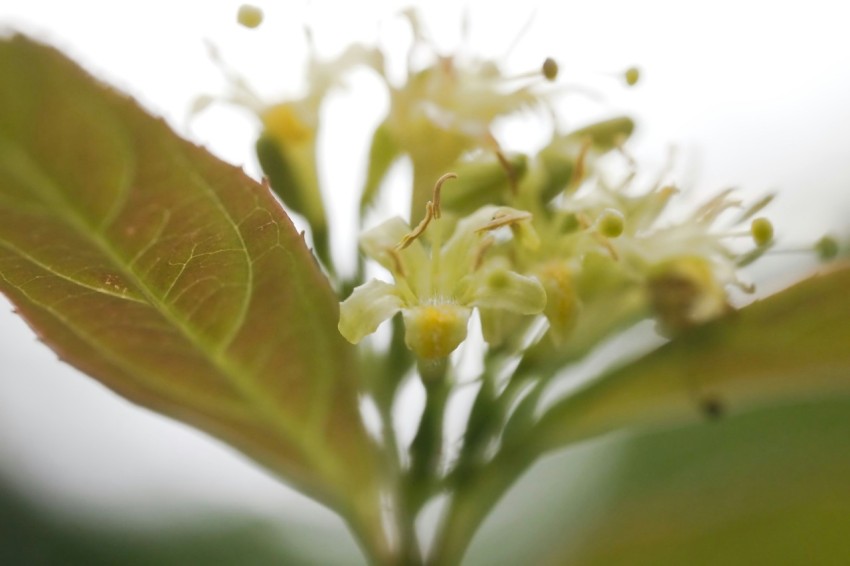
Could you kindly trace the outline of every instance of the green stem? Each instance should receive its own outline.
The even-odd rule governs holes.
[[[446,378],[449,360],[443,359],[436,362],[420,362],[419,370],[426,393],[426,402],[418,429],[410,448],[411,464],[408,476],[407,502],[412,513],[417,514],[433,494],[438,485],[439,465],[444,449],[443,437],[445,409],[451,388]]]
[[[381,565],[404,564],[397,560],[389,541],[380,514],[381,508],[380,501],[373,501],[367,513],[358,512],[358,510],[353,510],[342,514],[344,520],[370,564]]]
[[[538,456],[537,450],[521,447],[500,451],[495,458],[472,474],[465,475],[455,487],[451,501],[441,522],[434,542],[433,551],[427,562],[436,566],[454,566],[460,563],[477,530],[493,508],[515,482],[530,466]]]
[[[415,527],[415,514],[410,511],[407,501],[406,484],[406,476],[402,473],[402,469],[396,435],[392,424],[391,405],[383,404],[380,408],[382,423],[382,434],[387,463],[391,473],[388,483],[391,487],[393,500],[392,518],[396,536],[398,541],[396,555],[399,564],[416,566],[422,564],[422,558]]]

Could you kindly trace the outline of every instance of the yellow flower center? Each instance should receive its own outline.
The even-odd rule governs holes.
[[[407,345],[419,357],[425,359],[435,359],[447,357],[465,339],[467,332],[467,323],[469,316],[469,309],[453,304],[440,304],[416,307],[404,312]]]
[[[312,129],[301,120],[292,104],[277,104],[271,107],[263,114],[262,119],[266,132],[280,142],[291,144],[295,144],[309,140],[313,135]]]

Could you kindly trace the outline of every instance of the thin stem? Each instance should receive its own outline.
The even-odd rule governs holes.
[[[443,436],[445,408],[451,388],[446,378],[448,367],[448,359],[444,359],[434,362],[420,362],[419,369],[426,392],[426,402],[417,432],[411,445],[411,465],[408,477],[408,503],[412,512],[417,513],[432,495],[438,483],[439,467],[444,448]]]
[[[530,466],[538,456],[538,452],[532,448],[514,447],[513,449],[501,450],[493,460],[477,469],[475,473],[465,475],[455,487],[452,498],[440,524],[434,543],[432,554],[426,563],[441,566],[454,566],[460,563],[480,525],[513,484]]]
[[[392,501],[392,520],[397,542],[395,554],[400,564],[409,565],[417,565],[422,564],[422,558],[415,527],[415,516],[410,510],[407,502],[406,485],[406,477],[403,471],[396,434],[392,423],[391,404],[381,404],[380,409],[382,424],[382,433],[388,466],[392,472],[388,483],[391,487]]]

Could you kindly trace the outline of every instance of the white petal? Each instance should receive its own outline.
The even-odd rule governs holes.
[[[393,285],[374,279],[365,284],[355,288],[351,295],[340,304],[340,318],[338,326],[340,332],[349,342],[358,343],[363,337],[374,332],[382,322],[390,318],[401,309],[404,304]]]
[[[546,305],[546,294],[544,289],[536,278],[519,275],[515,272],[499,267],[484,267],[474,275],[475,280],[470,287],[472,294],[470,305],[491,309],[499,309],[520,314],[530,315],[542,312]]]

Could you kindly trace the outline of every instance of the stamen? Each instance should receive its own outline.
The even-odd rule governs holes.
[[[628,86],[633,86],[637,84],[640,78],[640,70],[636,67],[629,67],[624,73],[624,78]]]
[[[553,58],[549,57],[544,60],[542,67],[542,73],[545,78],[549,81],[554,81],[557,77],[559,70],[557,62]]]
[[[434,217],[434,205],[432,201],[426,202],[426,211],[425,215],[418,225],[411,232],[404,236],[400,243],[396,247],[397,250],[403,250],[410,246],[426,229]]]
[[[530,79],[538,79],[541,75],[547,81],[552,82],[556,80],[559,72],[559,67],[557,61],[550,57],[547,57],[544,61],[540,68],[509,76],[502,76],[499,80],[506,82],[512,82]]]
[[[523,211],[514,211],[508,212],[501,210],[496,212],[488,223],[475,231],[477,233],[481,233],[495,230],[504,226],[507,226],[531,219],[533,214]]]
[[[449,172],[440,177],[435,184],[433,191],[432,201],[433,215],[433,219],[438,219],[441,217],[440,196],[441,188],[446,181],[453,179],[457,179],[457,175],[455,173]]]
[[[473,272],[477,271],[482,266],[486,252],[492,247],[496,240],[491,236],[489,235],[481,240],[475,250],[475,253],[473,261]]]
[[[440,198],[442,185],[448,180],[457,178],[456,173],[446,173],[437,180],[434,187],[432,195],[432,200],[426,203],[426,208],[425,215],[418,225],[409,233],[405,235],[399,244],[397,244],[396,249],[401,250],[405,249],[425,231],[432,220],[437,220],[441,217]]]
[[[496,148],[495,154],[499,163],[505,171],[512,194],[515,195],[518,193],[518,183],[516,171],[500,149]]]
[[[577,159],[575,168],[573,169],[571,177],[565,189],[565,193],[570,193],[575,191],[584,179],[586,171],[586,161],[588,153],[593,143],[592,139],[589,135],[583,143]]]
[[[393,263],[393,275],[399,277],[406,278],[406,274],[401,256],[397,248],[391,247],[386,250],[389,256]]]

